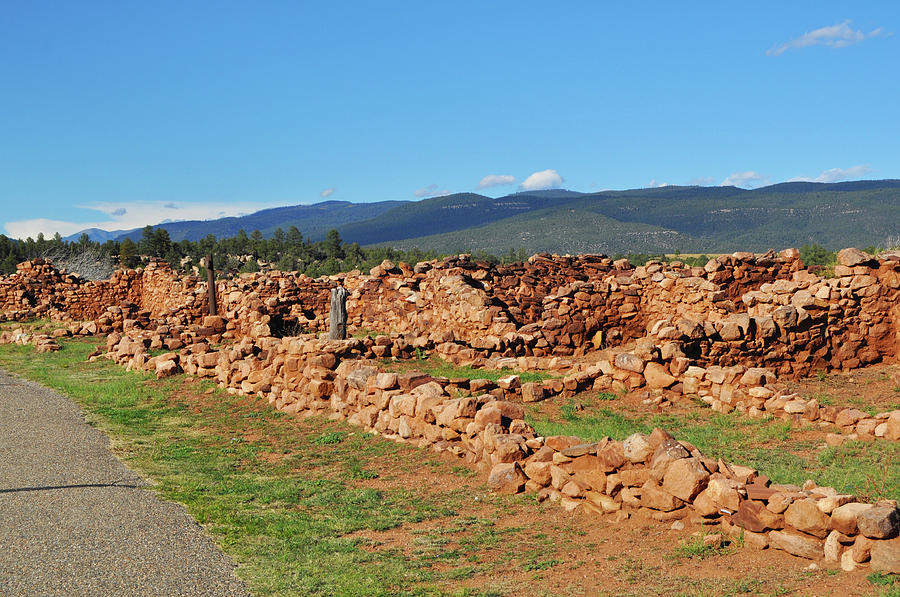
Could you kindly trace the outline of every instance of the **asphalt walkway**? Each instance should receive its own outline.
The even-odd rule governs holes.
[[[219,596],[248,595],[246,588],[234,574],[234,566],[180,505],[162,501],[144,487],[146,483],[110,454],[108,437],[86,423],[80,409],[71,400],[47,388],[12,377],[0,369],[0,595],[88,595]]]

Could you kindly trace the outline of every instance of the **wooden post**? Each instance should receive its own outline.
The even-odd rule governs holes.
[[[213,316],[217,315],[217,306],[214,269],[213,258],[211,253],[207,255],[207,270],[208,292],[209,314]]]
[[[347,321],[346,300],[348,293],[346,289],[341,286],[337,286],[331,290],[330,306],[329,329],[328,340],[342,340],[347,338]]]

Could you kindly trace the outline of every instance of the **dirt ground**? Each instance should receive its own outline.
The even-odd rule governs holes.
[[[804,398],[816,398],[820,403],[857,408],[864,411],[868,410],[874,413],[900,409],[900,364],[880,364],[850,372],[822,374],[794,382],[789,382],[785,384],[789,390],[799,393]]]
[[[810,569],[811,561],[771,549],[761,551],[731,543],[705,557],[689,557],[679,552],[678,545],[695,542],[697,534],[715,533],[715,528],[684,520],[685,529],[674,530],[671,523],[660,523],[636,512],[626,521],[616,521],[615,515],[598,516],[577,511],[569,514],[556,504],[537,504],[531,495],[508,497],[491,495],[483,485],[484,472],[462,482],[458,476],[445,474],[438,466],[427,473],[429,492],[439,501],[444,494],[464,492],[468,497],[454,504],[462,521],[493,521],[492,532],[503,537],[505,529],[512,529],[508,539],[495,545],[478,545],[469,555],[475,563],[484,566],[486,574],[475,574],[461,585],[496,594],[523,595],[724,595],[741,594],[764,595],[875,595],[864,571],[849,573],[824,568],[821,562]],[[441,536],[440,550],[465,549],[468,533],[459,527],[438,528],[432,520],[379,532],[364,533],[372,549],[399,549],[411,554],[429,544],[429,537]],[[395,470],[365,484],[374,487],[421,487],[422,471]],[[432,456],[452,467],[460,462],[448,455]],[[523,554],[528,554],[525,566],[521,562]]]

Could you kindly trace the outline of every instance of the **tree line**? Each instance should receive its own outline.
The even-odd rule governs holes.
[[[205,275],[205,270],[200,265],[202,258],[212,253],[215,269],[228,275],[258,271],[263,268],[298,272],[314,278],[355,269],[366,271],[386,259],[413,263],[444,257],[434,251],[400,250],[389,247],[361,247],[358,243],[344,243],[337,230],[331,229],[323,240],[315,241],[304,237],[296,226],[290,226],[286,231],[278,227],[271,238],[265,238],[258,229],[249,234],[242,229],[233,237],[219,239],[211,234],[197,241],[172,241],[167,230],[161,227],[145,226],[137,242],[127,237],[120,241],[109,240],[102,243],[90,240],[88,234],[82,234],[77,241],[64,241],[58,233],[49,241],[40,233],[38,239],[14,240],[0,234],[0,273],[7,274],[15,272],[17,263],[40,257],[49,258],[55,262],[65,264],[72,256],[90,254],[96,259],[108,262],[111,267],[134,268],[145,264],[152,258],[164,259],[175,269],[187,274],[198,273]],[[473,258],[494,263],[521,261],[528,257],[523,250],[510,250],[507,254],[497,256],[480,251],[473,252]]]
[[[211,234],[198,241],[184,240],[173,242],[165,228],[146,226],[137,242],[127,237],[121,241],[109,240],[102,243],[90,240],[88,234],[82,234],[77,241],[64,241],[58,233],[50,240],[40,233],[36,239],[14,240],[0,234],[0,274],[15,273],[17,263],[40,257],[49,258],[60,266],[77,260],[84,269],[85,255],[107,266],[99,270],[111,273],[115,267],[134,268],[145,264],[152,258],[164,259],[175,269],[187,274],[206,272],[199,266],[203,257],[212,253],[216,270],[229,275],[258,271],[263,268],[298,272],[314,278],[357,269],[366,271],[386,259],[411,263],[440,258],[446,255],[430,250],[398,250],[388,246],[361,247],[358,243],[344,243],[337,230],[331,229],[323,240],[315,241],[304,237],[296,226],[275,230],[272,238],[265,238],[258,229],[249,234],[241,230],[233,237],[219,239]],[[807,266],[833,266],[836,261],[836,253],[814,243],[800,247],[801,257]],[[615,258],[628,257],[632,264],[641,265],[650,260],[670,261],[680,260],[690,265],[704,265],[709,257],[687,257],[676,254],[671,257],[654,254],[617,254]],[[496,264],[525,261],[528,256],[523,249],[512,250],[499,256],[482,251],[471,252],[474,259]],[[878,253],[875,246],[863,249],[871,253]]]

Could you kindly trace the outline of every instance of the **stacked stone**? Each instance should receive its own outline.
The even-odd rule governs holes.
[[[403,333],[410,337],[424,336],[444,357],[459,363],[493,357],[582,355],[602,348],[621,346],[650,333],[661,340],[673,341],[698,366],[741,364],[776,369],[779,376],[795,378],[823,368],[855,368],[894,353],[898,339],[898,260],[888,255],[876,260],[856,250],[842,250],[836,278],[824,279],[804,271],[793,249],[779,255],[738,253],[713,259],[703,269],[651,262],[638,268],[600,256],[560,257],[537,255],[522,265],[494,267],[463,257],[411,266],[386,262],[364,275],[358,272],[316,281],[278,272],[250,274],[218,282],[219,309],[232,325],[233,337],[283,336],[324,330],[329,288],[340,281],[352,291],[348,303],[351,326]],[[184,325],[199,323],[207,312],[206,285],[195,277],[180,278],[163,262],[153,262],[144,269],[116,273],[110,281],[94,283],[57,271],[49,264],[39,261],[22,264],[17,274],[0,281],[0,302],[9,318],[49,316],[59,319],[95,319],[99,331],[113,326],[107,308],[127,301],[137,305],[159,324]]]
[[[883,500],[872,504],[809,481],[801,486],[775,484],[753,469],[706,458],[690,443],[680,442],[658,428],[651,435],[635,434],[620,442],[610,439],[585,444],[580,438],[560,436],[535,439],[544,444],[529,457],[512,465],[496,464],[489,479],[495,490],[514,493],[525,489],[538,492],[538,498],[557,501],[568,510],[581,509],[589,513],[628,516],[629,511],[645,510],[652,519],[662,522],[691,518],[708,525],[718,521],[726,533],[756,549],[775,548],[804,558],[838,564],[845,570],[870,565],[873,570],[900,573],[900,512],[895,501]]]
[[[5,331],[0,332],[0,344],[8,344],[31,345],[38,353],[53,352],[60,350],[60,346],[55,338],[62,336],[64,334],[56,334],[52,335],[44,334],[29,334],[20,328],[12,331]]]
[[[218,352],[200,342],[173,353],[149,357],[149,341],[112,336],[107,344],[118,361],[166,376],[182,367],[204,377],[213,377],[231,392],[267,397],[276,407],[289,412],[329,413],[393,439],[454,454],[490,472],[489,483],[498,492],[532,491],[571,510],[581,509],[588,513],[626,515],[633,511],[644,511],[656,521],[669,522],[685,518],[721,523],[724,533],[742,533],[747,544],[757,548],[774,547],[802,557],[836,563],[849,570],[862,565],[886,572],[898,572],[900,512],[892,501],[867,504],[854,497],[808,482],[801,487],[775,484],[752,469],[706,458],[693,446],[657,429],[651,435],[635,434],[623,441],[607,439],[586,443],[576,437],[538,437],[524,419],[523,406],[503,399],[516,380],[502,380],[494,393],[479,393],[483,388],[470,385],[471,396],[453,397],[460,388],[456,381],[413,372],[401,374],[379,371],[376,362],[360,358],[366,349],[363,340],[329,341],[307,338],[246,338]]]
[[[371,270],[368,276],[347,276],[344,282],[350,292],[347,302],[348,324],[360,328],[395,331],[412,335],[427,336],[432,343],[457,342],[476,348],[488,348],[494,346],[496,339],[515,331],[516,327],[502,305],[494,304],[491,296],[480,284],[466,274],[466,270],[457,266],[435,267],[436,262],[418,264],[414,271],[404,264],[399,268],[388,260]]]

